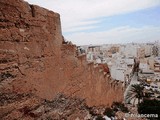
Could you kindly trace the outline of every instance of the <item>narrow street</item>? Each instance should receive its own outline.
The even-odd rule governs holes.
[[[135,72],[133,76],[129,85],[128,86],[128,87],[133,84],[137,84],[138,82],[138,72]]]

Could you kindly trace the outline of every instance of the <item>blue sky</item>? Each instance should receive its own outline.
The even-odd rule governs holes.
[[[100,31],[108,30],[114,28],[122,26],[126,26],[137,27],[137,28],[147,26],[145,25],[150,26],[160,26],[160,7],[155,7],[151,8],[143,10],[138,11],[125,14],[112,16],[108,17],[97,18],[97,20],[100,20],[101,22],[94,25],[99,26],[96,28],[91,30],[87,30],[87,32]]]
[[[140,42],[146,42],[150,41],[151,42],[156,40],[160,40],[160,0],[105,0],[101,0],[101,2],[97,0],[57,0],[51,1],[53,0],[46,0],[44,3],[44,0],[26,0],[30,3],[37,4],[44,7],[54,11],[60,13],[61,17],[62,29],[64,37],[68,40],[73,42],[74,44],[81,45],[98,44],[117,43]]]

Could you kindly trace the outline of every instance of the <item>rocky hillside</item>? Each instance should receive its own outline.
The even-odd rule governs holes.
[[[59,14],[40,7],[35,5],[31,5],[21,0],[1,0],[0,3],[0,100],[0,111],[2,111],[0,116],[4,117],[8,115],[12,116],[12,113],[16,115],[18,113],[15,109],[18,104],[17,111],[29,114],[28,111],[38,104],[43,105],[45,101],[51,101],[59,94],[64,94],[69,97],[76,97],[82,99],[86,102],[88,106],[98,106],[102,105],[109,106],[111,105],[113,101],[123,101],[123,90],[122,83],[115,82],[110,79],[110,75],[100,66],[94,66],[93,63],[86,63],[86,55],[78,55],[76,51],[76,46],[68,43],[64,42],[61,31],[60,16]]]

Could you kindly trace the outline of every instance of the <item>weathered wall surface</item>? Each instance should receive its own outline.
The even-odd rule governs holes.
[[[53,98],[53,96],[57,90],[57,86],[58,82],[59,71],[57,69],[59,68],[59,64],[61,57],[60,49],[62,42],[60,19],[59,14],[55,13],[39,7],[31,5],[21,0],[1,0],[0,3],[1,12],[0,23],[1,27],[0,32],[0,59],[0,66],[2,79],[6,79],[2,83],[5,84],[5,81],[12,82],[12,86],[10,85],[9,89],[14,89],[12,90],[20,92],[27,91],[35,91],[39,95],[45,98]]]
[[[103,68],[102,70],[100,66],[95,67],[93,63],[87,63],[86,61],[86,57],[87,56],[83,55],[76,57],[74,57],[75,51],[75,46],[73,45],[63,45],[62,48],[62,58],[63,58],[61,66],[62,74],[63,78],[61,78],[68,81],[64,81],[65,85],[65,87],[63,91],[69,94],[70,95],[77,96],[81,96],[81,97],[86,99],[87,103],[92,106],[97,105],[111,105],[113,101],[122,101],[123,95],[123,90],[122,83],[116,83],[116,81],[112,81],[109,74],[105,74]]]
[[[92,64],[88,64],[85,59],[85,56],[76,56],[76,46],[67,44],[62,44],[63,40],[61,30],[60,18],[59,14],[53,12],[40,7],[39,6],[31,5],[21,0],[1,0],[0,3],[0,71],[1,75],[0,82],[0,91],[5,92],[28,93],[32,93],[40,97],[45,99],[52,100],[56,94],[62,92],[70,96],[75,96],[80,97],[86,100],[88,105],[92,106],[99,105],[110,105],[114,101],[122,101],[123,97],[123,92],[122,83],[115,83],[114,81],[110,80],[109,75],[104,75],[103,70],[98,67],[96,67]]]

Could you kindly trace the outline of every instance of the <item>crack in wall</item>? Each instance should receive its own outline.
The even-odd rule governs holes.
[[[34,5],[29,5],[31,9],[32,17],[35,17],[35,10]]]

